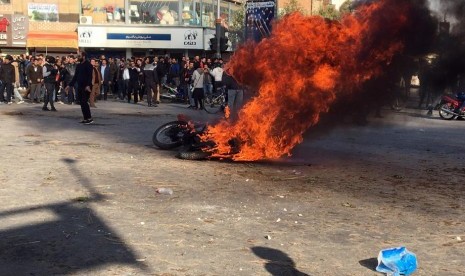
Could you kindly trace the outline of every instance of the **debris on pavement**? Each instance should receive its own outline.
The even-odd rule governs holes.
[[[388,275],[396,276],[405,275],[410,275],[417,270],[417,259],[415,254],[409,251],[404,247],[398,247],[396,248],[392,248],[384,249],[379,252],[378,259],[378,266],[376,267],[376,271],[384,273]]]
[[[270,235],[267,235],[266,234],[265,239],[270,240],[271,240],[271,236]]]
[[[341,204],[342,206],[352,208],[356,208],[356,206],[351,204],[352,203],[345,202]]]
[[[169,188],[159,188],[155,191],[159,194],[167,195],[171,195],[173,194],[173,190]]]

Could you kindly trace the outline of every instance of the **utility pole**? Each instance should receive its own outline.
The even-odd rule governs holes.
[[[220,40],[221,36],[221,27],[220,8],[220,0],[217,0],[217,11],[216,28],[216,56],[217,58],[221,58]]]

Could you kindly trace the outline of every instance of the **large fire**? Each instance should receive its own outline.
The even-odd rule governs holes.
[[[402,50],[403,46],[398,37],[406,23],[409,6],[405,1],[384,0],[360,7],[355,13],[346,16],[340,21],[329,21],[319,17],[306,17],[298,13],[291,14],[278,21],[274,26],[272,36],[257,44],[249,43],[244,45],[235,53],[230,62],[234,77],[244,85],[256,88],[257,93],[253,99],[246,104],[240,112],[238,120],[234,122],[225,120],[209,128],[203,139],[214,141],[217,146],[213,149],[214,157],[223,157],[235,160],[248,161],[279,158],[290,154],[291,150],[303,140],[302,134],[310,127],[318,123],[321,114],[328,112],[337,98],[353,91],[367,80],[380,74],[396,53]],[[240,150],[236,152],[230,139],[239,141]]]

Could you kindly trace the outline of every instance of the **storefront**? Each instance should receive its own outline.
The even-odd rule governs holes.
[[[26,39],[28,31],[28,17],[21,15],[0,15],[0,48],[2,53],[13,54],[23,54],[26,44]]]
[[[0,51],[11,54],[28,53],[76,53],[81,46],[89,52],[100,53],[110,52],[114,55],[123,55],[127,56],[149,54],[199,55],[208,54],[210,49],[209,40],[215,32],[215,23],[217,8],[217,0],[110,0],[106,1],[84,0],[36,0],[32,2],[23,0],[0,1]],[[239,3],[233,0],[220,0],[220,15],[223,26],[228,26],[234,13],[242,7]]]
[[[177,53],[200,54],[204,49],[204,29],[193,27],[155,27],[147,28],[127,26],[78,26],[78,39],[80,48],[90,52],[94,52],[99,49],[110,54],[125,52],[126,56],[139,55],[147,55],[150,51],[154,54],[162,52],[165,54]]]

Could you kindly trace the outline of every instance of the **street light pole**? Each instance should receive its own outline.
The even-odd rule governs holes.
[[[221,36],[221,27],[220,8],[220,0],[217,0],[217,18],[215,22],[216,28],[216,56],[217,58],[221,58],[220,40]]]

